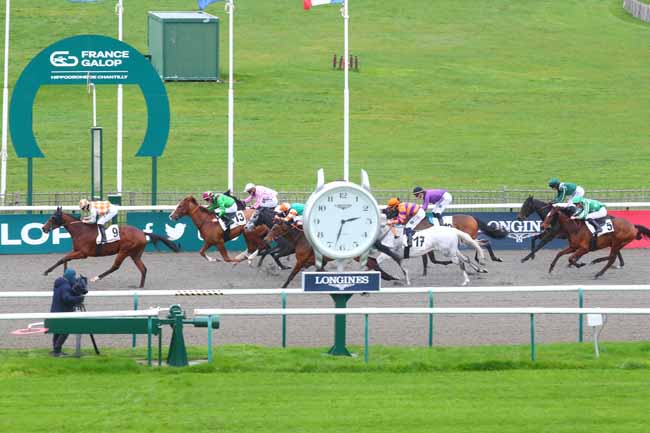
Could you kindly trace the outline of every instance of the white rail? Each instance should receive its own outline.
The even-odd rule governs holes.
[[[194,316],[250,316],[273,315],[354,315],[419,314],[630,314],[643,315],[650,314],[650,308],[583,308],[537,307],[466,307],[456,308],[452,307],[446,308],[371,308],[315,308],[267,309],[250,308],[246,309],[228,309],[224,308],[202,309],[194,309]]]
[[[446,209],[519,209],[523,203],[499,203],[489,204],[482,203],[478,204],[451,204]],[[149,205],[137,206],[119,205],[121,211],[173,211],[177,205]],[[42,205],[40,206],[0,206],[0,212],[11,211],[55,211],[58,206],[48,205]],[[650,208],[650,202],[606,202],[605,205],[609,208]],[[64,211],[79,211],[78,206],[61,206]],[[384,208],[383,204],[380,208]]]
[[[162,309],[158,308],[151,308],[144,310],[127,310],[113,311],[79,312],[57,313],[46,312],[40,313],[6,313],[0,314],[0,320],[38,319],[61,318],[84,318],[107,317],[151,317],[155,316],[157,317]]]
[[[377,292],[366,292],[370,294],[394,294],[433,293],[486,293],[519,292],[523,293],[532,292],[557,292],[620,291],[650,291],[650,286],[644,285],[561,285],[559,286],[496,286],[474,287],[397,287],[383,288]],[[339,293],[345,292],[306,292],[299,288],[289,289],[199,289],[163,290],[122,290],[90,291],[85,297],[143,297],[156,296],[160,297],[169,296],[225,296],[248,295],[305,295]],[[48,298],[52,297],[52,291],[4,291],[0,293],[0,298]]]

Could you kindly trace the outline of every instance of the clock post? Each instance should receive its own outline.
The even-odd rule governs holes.
[[[314,250],[317,270],[322,270],[324,262],[333,260],[336,264],[337,272],[303,272],[303,290],[330,294],[334,302],[336,308],[345,308],[348,301],[354,293],[376,291],[380,289],[380,272],[357,271],[353,272],[344,271],[346,265],[353,259],[358,259],[361,267],[365,266],[369,254],[379,233],[379,208],[370,190],[368,177],[365,171],[361,171],[361,185],[345,181],[324,182],[324,173],[321,168],[318,172],[318,181],[316,190],[309,198],[305,206],[304,231],[307,239]],[[339,314],[334,317],[334,344],[328,352],[330,355],[352,356],[346,347],[346,315]]]

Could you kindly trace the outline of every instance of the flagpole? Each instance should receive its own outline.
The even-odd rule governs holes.
[[[344,19],[344,58],[343,62],[344,68],[344,175],[343,177],[345,181],[349,181],[349,102],[349,67],[348,63],[349,55],[349,43],[348,36],[349,38],[348,26],[349,22],[348,5],[348,0],[344,0],[344,4],[342,10],[342,15]]]
[[[121,196],[122,192],[122,177],[123,131],[123,88],[122,84],[118,84],[117,95],[117,151],[116,160],[117,158],[116,167],[116,189],[117,195]],[[118,40],[123,41],[123,0],[118,0],[116,7],[118,18]]]
[[[7,168],[7,139],[8,117],[8,85],[9,51],[10,16],[10,0],[6,0],[5,27],[4,61],[4,74],[2,112],[2,125],[1,170],[0,204],[5,205],[7,184],[6,186]]]
[[[233,36],[234,8],[235,10],[234,0],[228,0],[225,6],[225,10],[229,15],[229,78],[228,101],[228,187],[233,193],[234,183],[234,99],[233,76]]]

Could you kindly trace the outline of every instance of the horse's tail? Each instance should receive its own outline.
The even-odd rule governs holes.
[[[636,239],[638,240],[642,239],[643,236],[650,238],[650,229],[644,226],[635,224],[635,226],[637,230]]]
[[[157,249],[157,242],[160,241],[164,243],[170,249],[175,252],[179,252],[180,251],[180,247],[175,243],[168,239],[167,237],[158,235],[153,233],[146,233],[146,234]]]
[[[484,264],[485,260],[485,256],[483,251],[481,248],[479,243],[475,240],[468,234],[460,230],[456,230],[457,234],[460,241],[465,244],[473,248],[476,252],[479,258],[479,263]]]
[[[474,217],[476,220],[481,231],[487,235],[492,238],[498,239],[505,238],[508,233],[506,230],[491,227],[487,224],[478,218]]]

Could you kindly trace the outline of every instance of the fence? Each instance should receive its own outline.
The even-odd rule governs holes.
[[[530,333],[531,361],[536,362],[535,329],[535,314],[574,314],[580,317],[586,314],[597,314],[646,315],[650,314],[650,308],[557,308],[527,307],[523,308],[340,308],[280,309],[194,309],[194,316],[207,316],[208,340],[208,362],[211,362],[213,357],[212,332],[213,317],[219,318],[225,316],[278,315],[284,316],[289,315],[364,315],[364,360],[367,364],[369,358],[369,315],[427,314],[431,316],[435,314],[526,314],[530,316]]]
[[[645,22],[650,22],[650,5],[641,2],[637,0],[624,0],[623,5],[624,9],[628,11],[632,15],[637,18]]]
[[[510,189],[505,186],[501,189],[488,190],[458,189],[449,191],[453,196],[453,204],[521,203],[531,194],[541,199],[551,199],[554,195],[550,189]],[[650,190],[642,189],[596,189],[588,191],[588,196],[603,201],[650,201]],[[89,192],[34,192],[32,204],[54,206],[75,205],[83,198],[88,198]],[[201,191],[190,192],[186,191],[169,191],[156,193],[156,203],[166,205],[175,205],[184,197],[190,194],[200,198]],[[151,192],[135,191],[122,192],[122,205],[135,206],[147,205],[151,203],[152,196]],[[373,193],[379,202],[384,203],[391,197],[395,196],[403,198],[412,197],[412,190],[398,189],[373,189]],[[313,190],[305,187],[303,190],[279,191],[279,196],[282,201],[297,202],[305,202]],[[27,204],[27,194],[23,192],[7,193],[6,206],[23,206]],[[238,192],[234,195],[240,196],[244,194]]]
[[[585,292],[622,291],[650,291],[650,286],[642,285],[617,285],[613,286],[599,285],[582,286],[572,285],[564,286],[503,286],[481,287],[425,287],[383,288],[378,292],[372,294],[427,294],[427,308],[433,308],[435,303],[435,294],[448,293],[516,293],[565,292],[576,293],[578,308],[584,308]],[[123,290],[91,291],[85,296],[90,297],[132,297],[134,310],[138,310],[140,297],[165,297],[180,297],[197,296],[201,297],[220,296],[280,295],[281,310],[286,311],[287,295],[321,295],[325,293],[306,292],[301,289],[230,289],[226,290],[214,289],[189,289],[185,290]],[[0,298],[49,298],[53,295],[51,291],[6,291],[0,293]],[[577,326],[578,332],[577,342],[584,342],[584,332],[583,315],[579,313]],[[287,347],[286,333],[287,329],[286,315],[282,315],[281,331],[282,347]],[[433,346],[433,313],[429,315],[428,332],[428,347]],[[135,335],[131,344],[135,347],[136,342]]]

